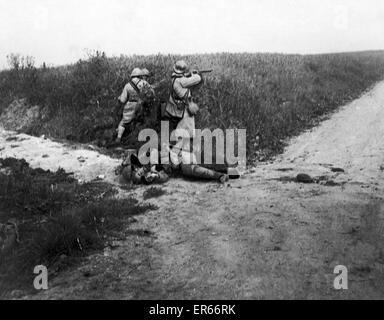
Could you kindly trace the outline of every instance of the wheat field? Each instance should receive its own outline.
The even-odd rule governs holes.
[[[28,133],[68,139],[83,142],[94,142],[104,146],[113,140],[113,134],[121,113],[116,100],[134,67],[146,67],[153,73],[152,82],[158,84],[157,95],[159,101],[165,101],[169,95],[170,79],[173,63],[179,59],[185,59],[193,69],[213,68],[214,72],[205,77],[205,83],[195,94],[201,108],[196,120],[198,128],[230,128],[247,129],[247,152],[249,161],[266,159],[282,151],[287,139],[317,124],[321,119],[339,106],[356,98],[378,81],[384,78],[384,51],[313,55],[301,55],[233,53],[204,54],[183,56],[171,55],[131,56],[108,57],[102,52],[96,51],[74,64],[58,67],[43,66],[38,67],[34,66],[33,58],[9,55],[10,70],[0,72],[0,110],[4,109],[15,99],[27,98],[30,104],[42,107],[45,115],[43,120],[33,125]],[[126,144],[131,143],[140,129],[153,125],[145,122],[140,123],[129,133],[132,139],[126,139]]]

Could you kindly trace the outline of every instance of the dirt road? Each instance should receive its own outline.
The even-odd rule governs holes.
[[[49,290],[31,298],[115,299],[311,299],[384,298],[384,81],[361,98],[346,106],[318,127],[293,140],[285,152],[274,163],[261,164],[240,179],[225,186],[209,183],[192,182],[176,179],[164,185],[167,195],[149,201],[157,205],[159,209],[138,217],[130,236],[116,247],[107,249],[102,253],[90,257],[78,270],[65,272],[51,281]],[[34,166],[40,166],[44,169],[62,167],[82,179],[91,179],[105,173],[107,182],[118,183],[112,171],[118,161],[89,150],[74,149],[46,140],[2,131],[0,135],[0,157],[13,156],[24,158]],[[334,268],[337,264],[348,267],[349,290],[338,291],[333,288]],[[293,180],[299,172],[309,174],[318,183],[300,184]],[[134,190],[140,200],[145,187]],[[143,237],[139,236],[142,229],[152,232]],[[122,191],[119,196],[126,196],[127,191]]]

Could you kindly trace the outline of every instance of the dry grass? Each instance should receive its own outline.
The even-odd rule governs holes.
[[[167,193],[164,189],[157,187],[151,187],[147,189],[146,189],[143,195],[143,199],[146,200],[153,198],[156,198],[161,197],[161,196],[166,194]]]
[[[116,192],[109,184],[97,182],[79,185],[77,181],[61,170],[55,173],[38,169],[31,169],[26,161],[9,158],[0,160],[0,224],[4,224],[10,221],[14,221],[18,227],[20,243],[15,243],[6,250],[0,250],[0,298],[15,289],[28,291],[33,290],[33,267],[41,264],[48,267],[51,272],[56,263],[78,262],[78,259],[104,247],[107,240],[111,237],[124,237],[127,224],[127,217],[138,215],[156,207],[149,205],[142,205],[132,198],[118,200],[111,198]],[[65,261],[61,259],[64,255]]]

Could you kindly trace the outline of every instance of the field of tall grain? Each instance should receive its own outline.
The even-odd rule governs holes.
[[[205,77],[205,83],[195,95],[198,99],[201,109],[196,122],[198,128],[247,128],[247,151],[249,160],[266,158],[282,151],[286,139],[316,124],[321,119],[339,106],[356,98],[378,81],[384,79],[384,51],[312,55],[254,54],[232,54],[228,53],[181,56],[173,55],[127,56],[109,58],[104,53],[96,52],[72,65],[54,68],[44,66],[36,68],[31,59],[23,60],[16,56],[10,59],[11,69],[0,73],[0,111],[5,109],[14,99],[26,98],[31,105],[38,105],[44,109],[44,117],[29,129],[29,133],[86,142],[93,141],[107,146],[113,139],[114,130],[117,125],[122,111],[116,100],[134,67],[146,67],[153,73],[152,82],[159,83],[157,93],[159,100],[166,100],[169,93],[170,77],[174,61],[183,58],[194,68],[213,68],[214,72]],[[134,138],[141,128],[151,125],[143,121],[127,132]],[[127,144],[133,141],[128,139]]]

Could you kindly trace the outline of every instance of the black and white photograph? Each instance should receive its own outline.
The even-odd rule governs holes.
[[[271,300],[384,300],[384,1],[380,0],[45,0],[0,0],[0,300],[94,300],[147,301],[145,306],[136,304],[141,316],[134,319],[186,319],[207,316],[240,317],[241,301]]]

